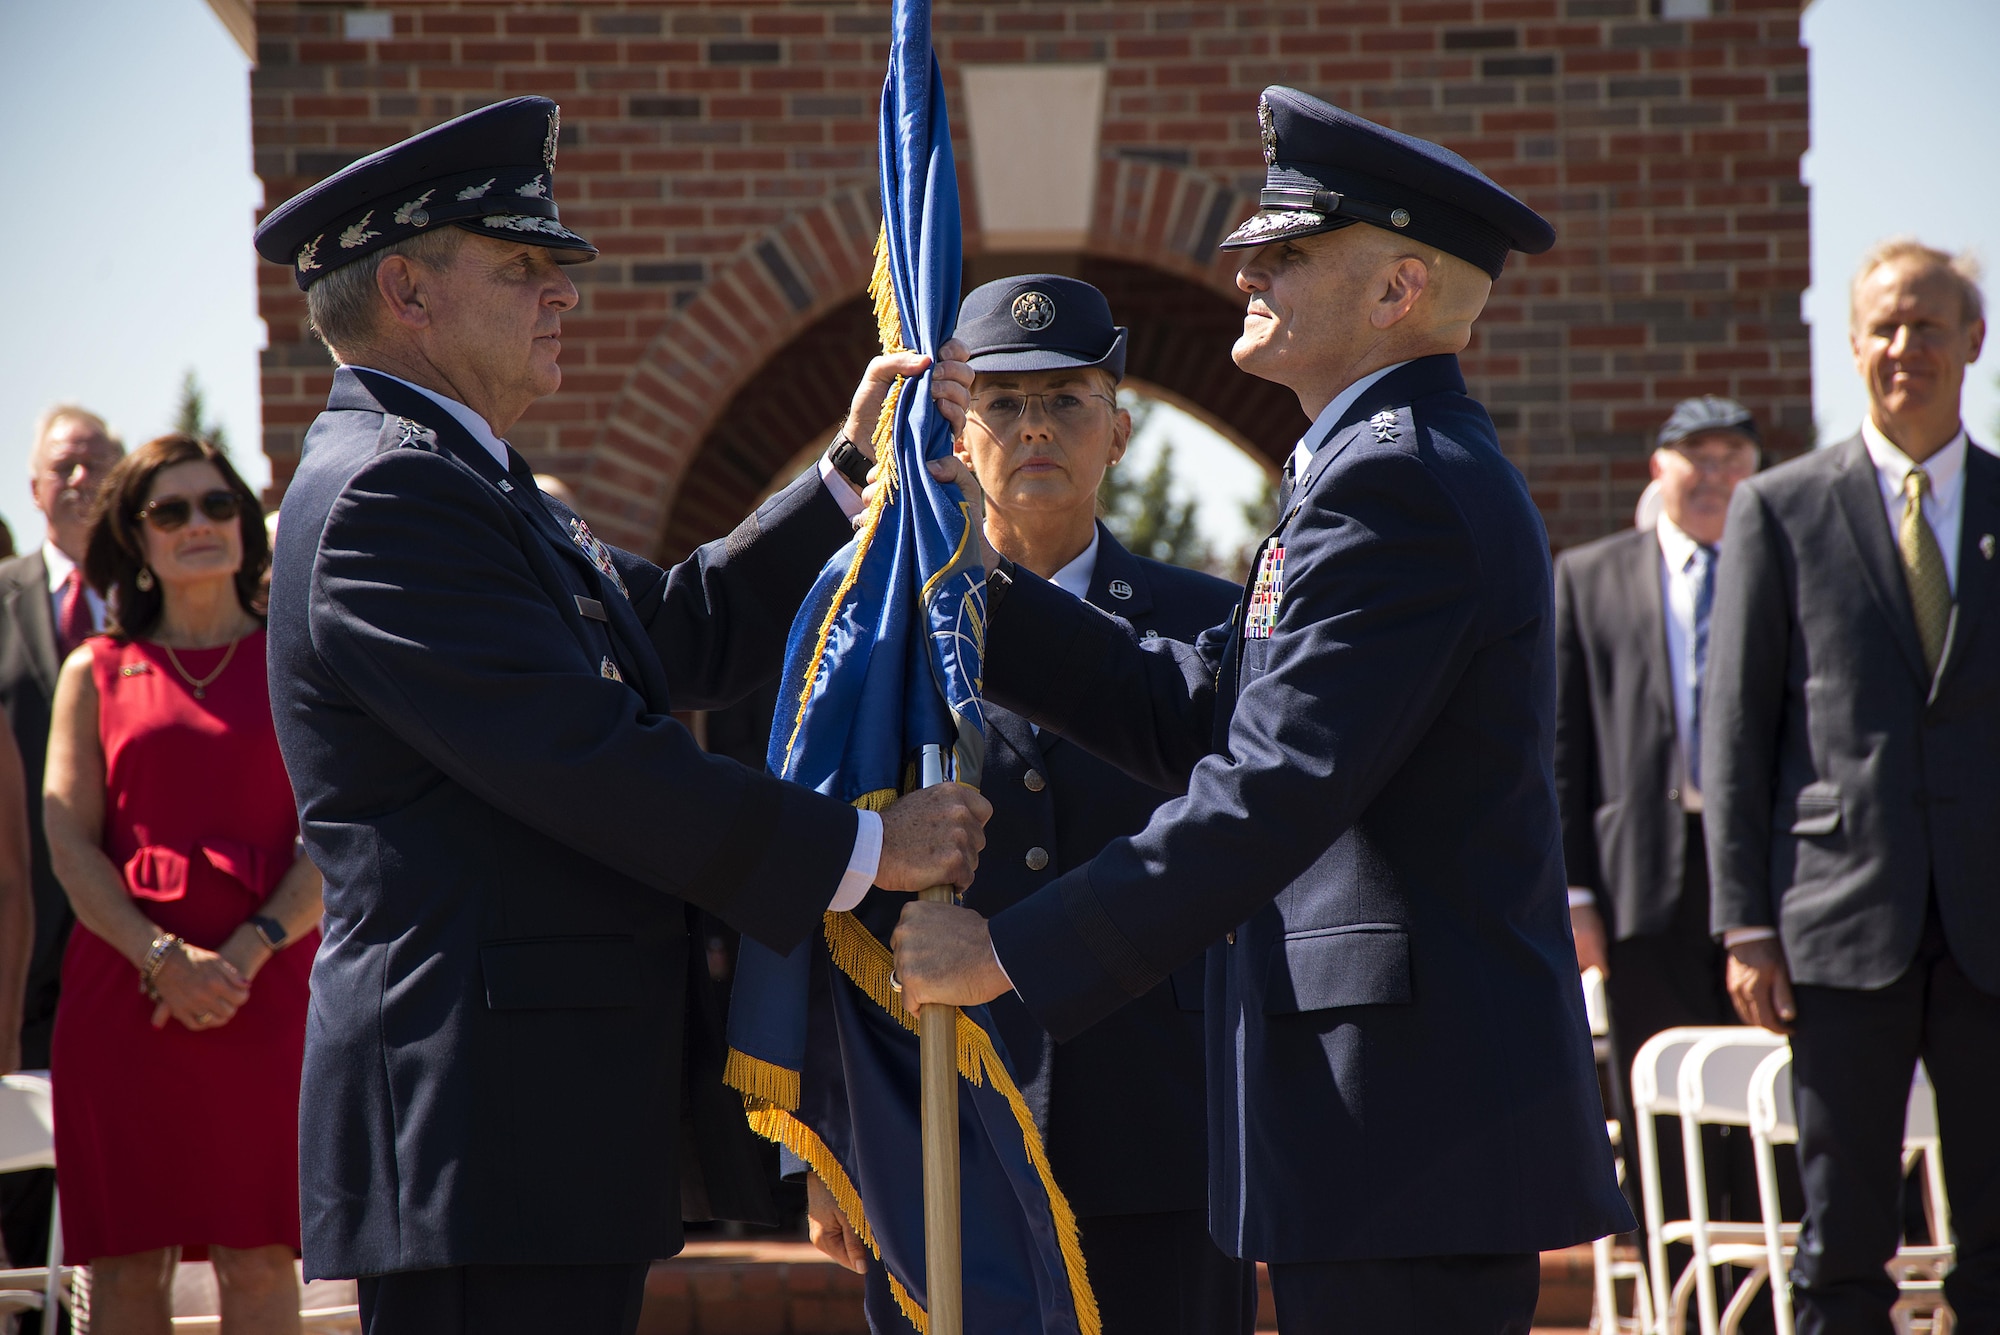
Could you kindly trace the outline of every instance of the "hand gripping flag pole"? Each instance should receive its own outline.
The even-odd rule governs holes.
[[[913,1018],[896,990],[888,941],[907,897],[875,890],[854,911],[825,914],[823,935],[783,956],[745,937],[730,1002],[727,1082],[742,1093],[751,1128],[782,1146],[781,1165],[814,1172],[871,1258],[867,1319],[881,1335],[961,1335],[967,1313],[980,1332],[1098,1335],[1102,1325],[1085,1273],[1077,1221],[1055,1178],[1031,1108],[1012,1075],[1002,1037],[987,1007],[927,1006]],[[950,427],[930,395],[929,372],[892,386],[873,437],[879,477],[853,540],[827,564],[793,623],[766,763],[772,773],[868,810],[882,811],[919,783],[979,783],[985,750],[980,688],[985,628],[984,575],[967,500],[925,468],[952,450]],[[883,221],[870,288],[884,351],[913,350],[934,358],[956,324],[963,264],[956,183],[942,79],[931,48],[928,0],[895,0],[879,133]],[[949,903],[954,890],[941,885],[923,896]]]
[[[958,1089],[957,1030],[961,1015],[955,1007],[932,1003],[920,1008],[920,1070],[923,1176],[925,1207],[925,1247],[931,1335],[962,1335],[961,1197],[958,1140]],[[942,747],[927,743],[922,752],[922,787],[945,783]],[[955,888],[948,884],[927,888],[920,896],[925,902],[955,902]]]

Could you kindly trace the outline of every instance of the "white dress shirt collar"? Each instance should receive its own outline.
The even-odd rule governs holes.
[[[1334,428],[1347,411],[1365,392],[1382,378],[1408,364],[1407,360],[1381,368],[1358,379],[1337,395],[1315,419],[1311,427],[1298,444],[1292,456],[1294,476],[1302,477],[1312,457],[1331,434]]]
[[[52,613],[53,624],[60,625],[63,586],[77,565],[51,541],[46,538],[40,550],[44,560]],[[93,630],[102,630],[106,617],[106,606],[104,598],[86,583],[83,590],[90,613]]]
[[[1962,426],[1950,442],[1918,465],[1879,430],[1871,418],[1864,418],[1861,432],[1865,448],[1874,466],[1892,538],[1898,533],[1906,500],[1903,490],[1908,474],[1920,467],[1929,476],[1929,490],[1922,507],[1925,520],[1930,524],[1946,569],[1948,585],[1956,595],[1962,527],[1964,478],[1969,439]]]
[[[1671,520],[1663,511],[1657,520],[1656,535],[1664,557],[1670,570],[1678,573],[1686,571],[1688,562],[1700,544]]]
[[[395,381],[426,396],[450,414],[494,459],[503,470],[509,469],[508,447],[481,416],[466,405],[423,386],[372,367],[361,368]]]
[[[1087,601],[1087,595],[1093,579],[1100,542],[1101,532],[1093,523],[1092,539],[1086,549],[1054,574],[1051,582],[1078,599]]]

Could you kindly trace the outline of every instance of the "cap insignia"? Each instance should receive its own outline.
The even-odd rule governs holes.
[[[543,151],[545,170],[552,175],[557,152],[560,122],[560,107],[551,110]]]
[[[1304,226],[1319,226],[1325,222],[1324,215],[1311,211],[1280,211],[1254,215],[1243,223],[1233,235],[1233,239],[1254,239],[1271,233],[1286,232]]]
[[[1272,111],[1267,98],[1259,96],[1258,117],[1263,155],[1267,166],[1275,164],[1278,151],[1278,140]]]
[[[457,201],[468,201],[482,198],[493,185],[498,178],[491,178],[482,184],[466,187],[457,192],[456,197]]]
[[[1052,324],[1056,313],[1054,301],[1047,294],[1037,291],[1030,291],[1019,296],[1012,305],[1012,317],[1019,326],[1030,332],[1038,332],[1046,329]]]
[[[380,236],[381,232],[368,228],[374,211],[371,209],[363,218],[341,232],[339,242],[342,249],[352,249],[357,248]]]
[[[318,269],[322,267],[317,258],[317,250],[324,238],[323,234],[316,236],[299,250],[296,261],[296,268],[302,273]]]
[[[393,218],[394,222],[400,225],[422,227],[427,226],[429,219],[428,211],[423,207],[436,191],[427,189],[421,196],[404,204],[397,209]]]
[[[1392,225],[1400,229],[1408,226],[1412,218],[1406,209],[1396,208],[1391,213],[1389,219]]]
[[[548,194],[545,176],[540,174],[530,182],[517,188],[515,192],[519,197],[546,198]]]
[[[542,233],[567,238],[575,235],[554,219],[525,215],[498,214],[481,217],[480,222],[485,226],[514,231]]]

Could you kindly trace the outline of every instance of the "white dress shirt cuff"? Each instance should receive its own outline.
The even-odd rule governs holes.
[[[1738,945],[1763,940],[1777,939],[1778,933],[1776,929],[1768,926],[1729,929],[1724,933],[1723,942],[1725,949],[1732,949]]]
[[[1015,990],[1013,983],[998,955],[997,946],[990,943],[990,948],[996,968],[998,968],[1010,991]]]
[[[834,467],[829,456],[823,454],[819,463],[819,474],[832,497],[850,521],[859,517],[866,508],[863,496],[847,477]]]
[[[883,832],[882,820],[878,813],[864,809],[857,812],[859,818],[855,844],[846,870],[828,908],[829,912],[846,912],[857,908],[872,887],[878,870],[882,850]]]
[[[1574,909],[1580,907],[1594,907],[1596,902],[1594,891],[1587,888],[1575,886],[1570,886],[1567,891],[1569,908]]]

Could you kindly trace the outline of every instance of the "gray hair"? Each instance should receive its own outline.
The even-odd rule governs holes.
[[[374,277],[382,261],[391,256],[401,256],[411,262],[437,271],[450,266],[468,234],[460,228],[448,226],[417,235],[333,270],[305,291],[310,329],[340,362],[342,347],[353,349],[368,342],[374,332],[380,305]]]
[[[50,434],[63,421],[74,421],[90,425],[122,454],[124,446],[110,431],[106,422],[101,416],[76,404],[58,402],[39,415],[34,434],[34,442],[27,461],[30,478],[36,476],[40,467],[42,450]]]
[[[1963,323],[1967,325],[1984,320],[1983,296],[1979,283],[1982,274],[1978,258],[1968,251],[1954,254],[1926,245],[1911,236],[1896,236],[1878,242],[1866,252],[1850,286],[1850,327],[1854,321],[1854,297],[1863,282],[1883,265],[1908,261],[1940,270],[1955,282],[1961,298]]]

